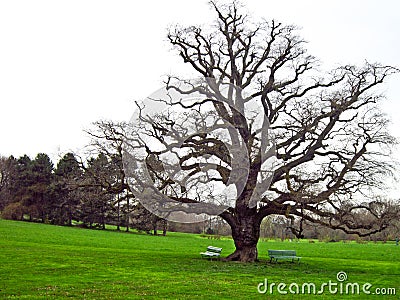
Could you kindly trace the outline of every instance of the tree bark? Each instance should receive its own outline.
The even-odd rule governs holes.
[[[234,222],[227,222],[231,225],[232,235],[236,249],[232,254],[224,259],[228,261],[253,262],[258,261],[258,257],[257,244],[259,239],[260,233],[260,223],[257,218],[253,215],[246,215],[236,219]]]

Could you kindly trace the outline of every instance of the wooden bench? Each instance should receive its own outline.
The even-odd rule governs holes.
[[[204,257],[212,259],[215,258],[219,258],[222,250],[222,248],[215,247],[211,246],[208,246],[206,252],[202,252],[200,253],[203,259]]]
[[[292,260],[293,263],[295,260],[299,261],[301,257],[298,257],[295,250],[268,250],[268,254],[270,258],[270,262],[272,262],[274,259],[277,263],[278,259],[285,259]]]

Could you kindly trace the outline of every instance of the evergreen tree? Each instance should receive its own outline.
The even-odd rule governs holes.
[[[18,213],[22,214],[20,215],[21,220],[26,213],[29,217],[29,219],[36,217],[37,211],[32,194],[30,188],[33,184],[32,165],[32,161],[29,156],[26,155],[19,157],[16,163],[16,171],[15,175],[12,179],[11,187],[12,201],[15,209],[19,209]]]
[[[32,196],[33,203],[36,209],[39,219],[40,217],[43,223],[48,218],[50,213],[52,209],[51,202],[51,185],[53,181],[53,164],[50,159],[48,155],[44,153],[39,153],[36,157],[32,162],[31,183],[29,187],[29,191]]]
[[[52,222],[61,225],[72,225],[72,220],[77,218],[76,216],[76,212],[79,202],[79,185],[82,178],[83,171],[80,167],[79,163],[73,153],[67,153],[59,161],[55,170],[55,179],[53,187],[53,199]]]

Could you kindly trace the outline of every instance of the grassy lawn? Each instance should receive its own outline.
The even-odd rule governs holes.
[[[390,243],[383,244],[331,243],[301,241],[301,242],[262,241],[258,244],[260,263],[248,264],[201,259],[199,253],[211,244],[223,248],[223,254],[227,255],[235,249],[231,239],[211,240],[197,235],[178,233],[168,233],[167,237],[108,231],[100,231],[0,220],[0,299],[381,299],[400,299],[400,247]],[[339,271],[346,271],[348,278],[344,283],[372,284],[369,296],[361,291],[359,295],[340,294],[340,290],[332,295],[326,286],[322,295],[296,295],[290,294],[288,287],[293,282],[301,288],[303,283],[314,283],[318,290],[323,283],[338,283],[336,276]],[[302,258],[300,264],[287,262],[269,263],[267,256],[267,249],[294,249]],[[259,294],[256,286],[266,278],[269,283],[286,283],[287,296],[279,294],[275,286],[273,293]],[[373,295],[377,288],[396,288],[397,296]]]

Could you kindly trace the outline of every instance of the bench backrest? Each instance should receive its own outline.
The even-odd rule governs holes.
[[[268,250],[269,257],[270,256],[296,256],[296,251],[294,250]]]
[[[222,249],[223,248],[220,248],[212,246],[208,246],[207,249],[207,251],[217,253],[221,253]]]

